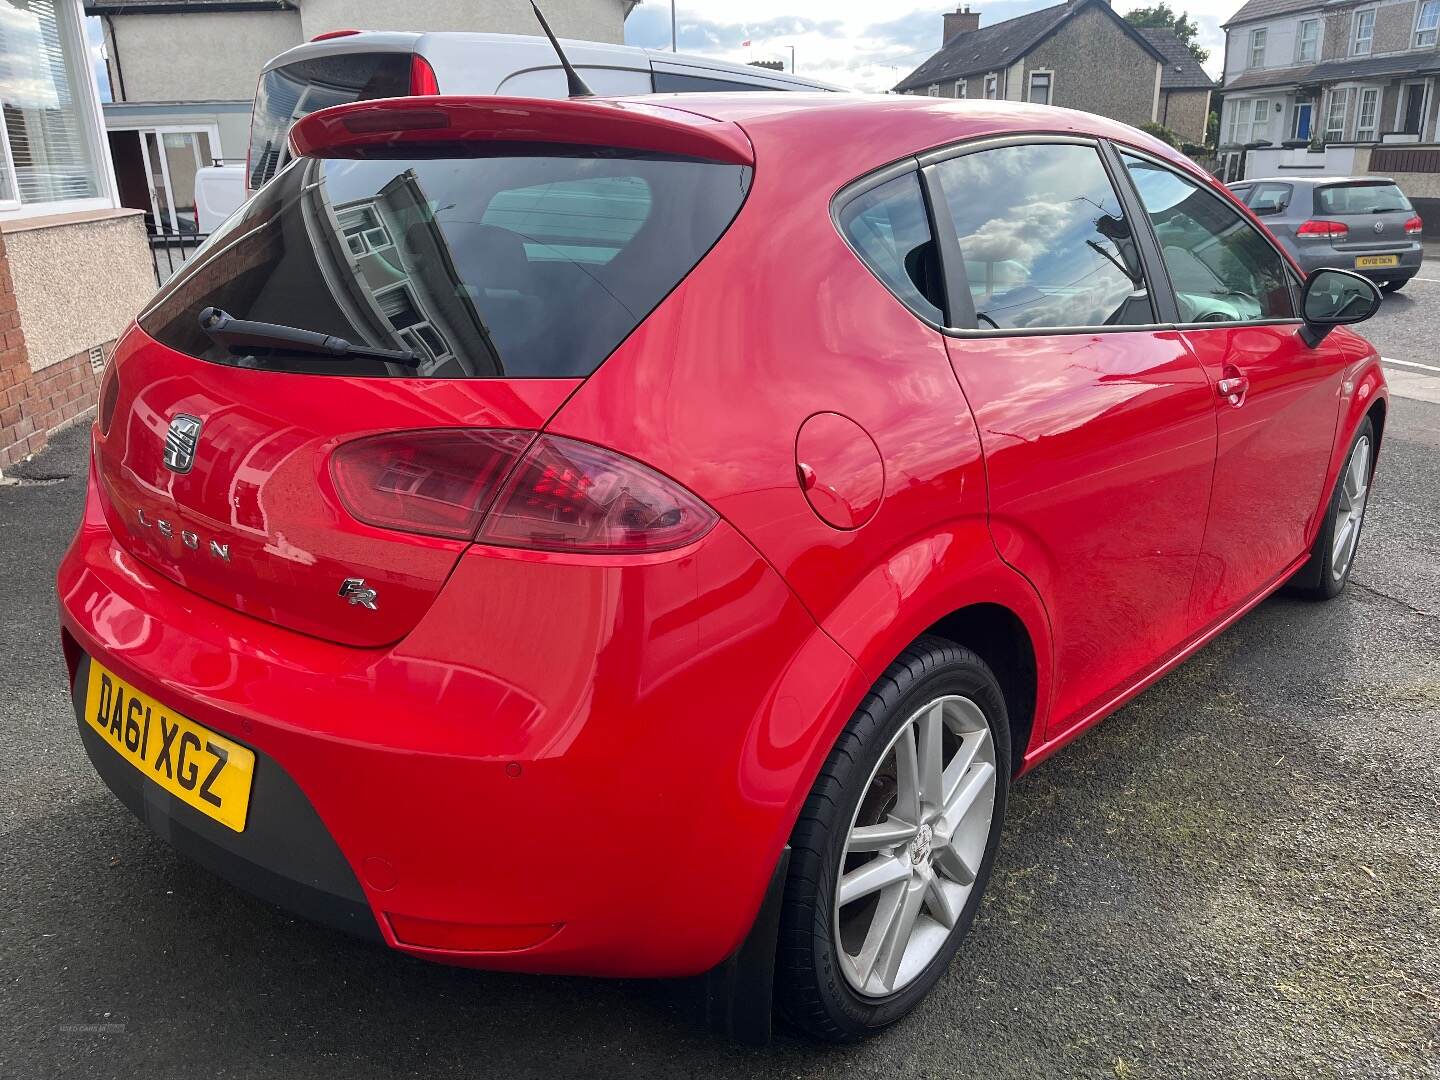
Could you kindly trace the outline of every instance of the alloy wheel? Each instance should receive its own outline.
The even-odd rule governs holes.
[[[914,980],[938,954],[956,928],[975,883],[987,845],[996,796],[995,748],[984,713],[970,698],[950,694],[927,703],[902,723],[871,775],[847,834],[835,893],[834,923],[841,968],[850,987],[867,999],[888,996]]]
[[[1357,546],[1367,502],[1371,471],[1371,450],[1369,436],[1357,440],[1341,478],[1332,543],[1331,562],[1333,579],[1341,581],[1348,571]]]

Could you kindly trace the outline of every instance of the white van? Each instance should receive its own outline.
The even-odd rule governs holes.
[[[355,100],[425,94],[495,95],[550,98],[567,97],[566,77],[553,46],[545,37],[481,33],[336,31],[281,53],[267,64],[260,77],[253,111],[246,186],[252,192],[270,178],[285,160],[287,131],[296,120],[319,109]],[[561,43],[570,61],[593,91],[600,96],[682,92],[785,91],[836,91],[838,87],[759,67],[619,45],[566,40]]]

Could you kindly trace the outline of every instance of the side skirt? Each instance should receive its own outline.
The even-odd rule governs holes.
[[[1241,605],[1192,637],[1144,674],[1059,734],[1031,750],[1024,758],[1022,771],[1028,771],[1036,765],[1145,690],[1227,629],[1279,589],[1309,561],[1310,553],[1306,552]]]

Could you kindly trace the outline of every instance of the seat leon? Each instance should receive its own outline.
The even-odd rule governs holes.
[[[998,847],[1010,784],[1286,584],[1317,599],[1339,594],[1351,572],[1386,416],[1386,389],[1374,349],[1343,326],[1374,312],[1375,287],[1347,270],[1305,277],[1229,193],[1157,140],[1098,117],[1032,105],[781,93],[561,101],[440,97],[359,102],[313,113],[293,128],[290,161],[160,292],[119,341],[101,385],[84,519],[58,573],[61,616],[80,740],[117,797],[182,852],[267,899],[418,957],[485,968],[630,977],[708,975],[715,1015],[744,1038],[768,1029],[772,1008],[818,1039],[853,1040],[902,1018],[941,978],[974,917]]]

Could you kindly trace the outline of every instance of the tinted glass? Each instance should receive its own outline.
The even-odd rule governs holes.
[[[1095,148],[1081,145],[1041,144],[1003,147],[946,160],[935,167],[954,226],[979,327],[999,329],[1147,324],[1154,320],[1141,264],[1130,226]]]
[[[592,153],[462,158],[294,161],[217,233],[140,317],[142,329],[170,347],[206,360],[249,367],[353,375],[460,377],[582,376],[591,373],[701,258],[733,219],[747,191],[750,170],[737,166],[596,151]],[[372,360],[327,361],[301,355],[233,356],[198,329],[198,312],[213,305],[236,317],[322,332],[375,348],[409,351],[421,360],[414,369]]]
[[[1334,185],[1320,188],[1316,191],[1317,211],[1322,214],[1336,215],[1412,211],[1412,204],[1394,183],[1363,183],[1357,184]]]
[[[264,73],[258,85],[252,117],[248,183],[251,190],[262,186],[283,163],[287,135],[293,122],[324,107],[360,100],[408,95],[411,57],[409,53],[355,53],[319,57],[298,62]]]
[[[1264,184],[1258,185],[1253,195],[1249,200],[1249,204],[1257,215],[1274,214],[1282,212],[1290,203],[1292,192],[1291,185]]]
[[[917,174],[911,173],[896,178],[866,192],[846,204],[839,216],[840,227],[868,267],[909,307],[918,314],[936,323],[943,323],[943,287],[933,238],[931,234]]]
[[[716,78],[687,75],[656,71],[654,75],[655,92],[659,93],[742,92],[775,90],[779,87],[741,81],[733,81]]]
[[[1233,208],[1216,195],[1168,168],[1125,154],[1124,159],[1155,230],[1176,296],[1181,322],[1230,322],[1292,317],[1296,314],[1286,264],[1276,250]]]

